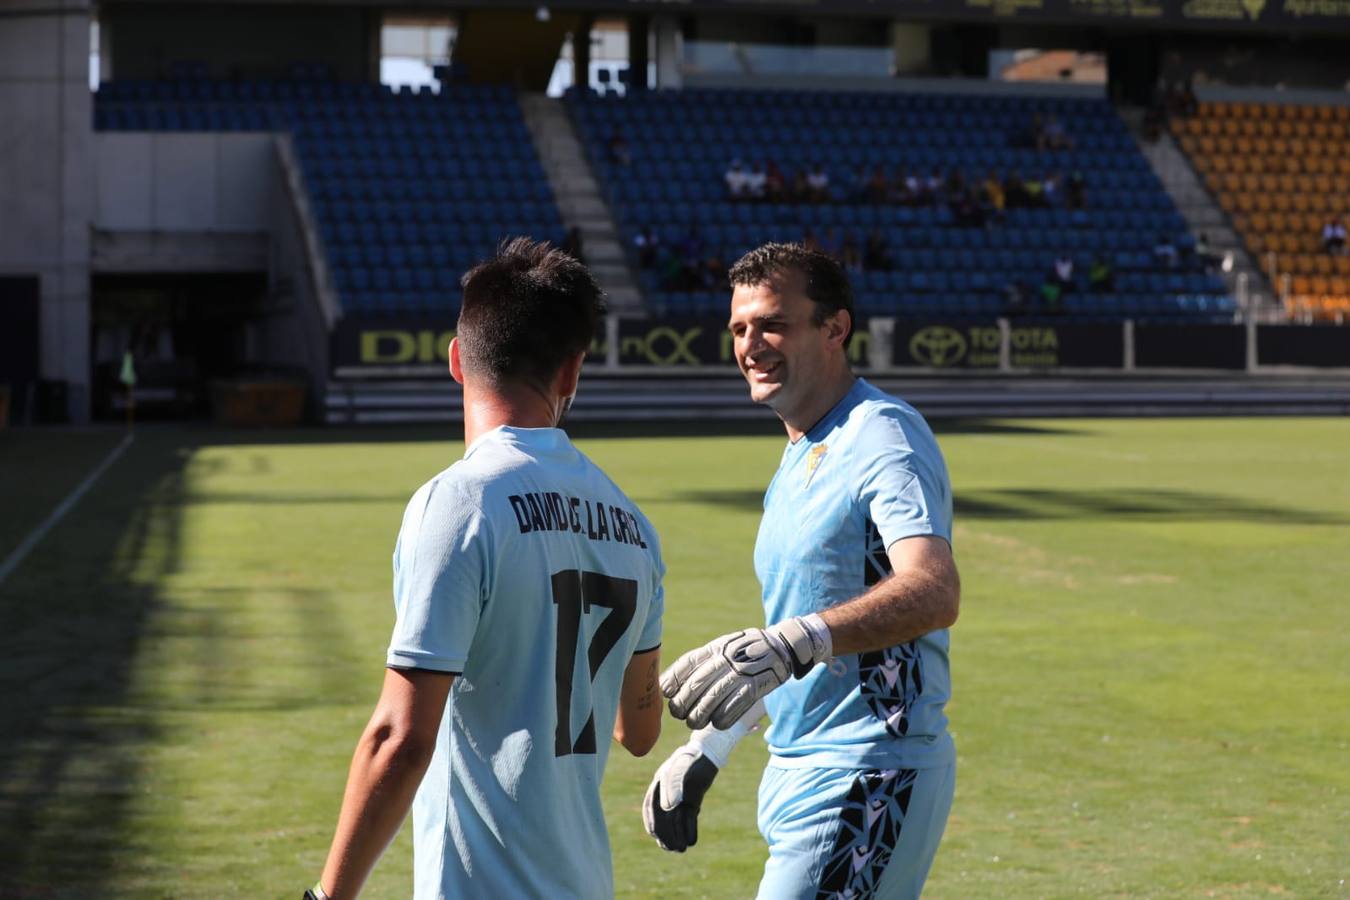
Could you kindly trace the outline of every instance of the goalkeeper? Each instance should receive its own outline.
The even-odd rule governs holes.
[[[736,741],[753,727],[766,707],[771,721],[766,734],[771,756],[759,787],[758,825],[770,848],[758,894],[761,900],[830,897],[910,898],[919,896],[945,826],[954,789],[955,752],[943,709],[950,693],[947,628],[956,620],[960,585],[951,550],[952,497],[945,465],[931,430],[915,409],[853,376],[845,354],[852,328],[852,301],[847,276],[833,258],[795,245],[770,244],[749,253],[732,268],[731,328],[736,359],[755,401],[770,406],[783,421],[790,441],[767,491],[754,556],[768,627],[734,631],[680,657],[661,677],[671,712],[697,730],[658,770],[643,805],[647,829],[665,849],[683,851],[697,841],[697,815],[705,795]]]

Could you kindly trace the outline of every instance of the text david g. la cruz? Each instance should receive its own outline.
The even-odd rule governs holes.
[[[558,531],[582,534],[594,541],[608,541],[633,545],[646,549],[647,545],[641,534],[638,520],[635,514],[619,507],[553,492],[533,492],[522,495],[510,495],[508,498],[521,533]]]

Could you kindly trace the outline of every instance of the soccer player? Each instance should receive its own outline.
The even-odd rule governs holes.
[[[958,617],[959,581],[951,550],[952,497],[945,465],[932,432],[917,411],[853,375],[845,355],[853,324],[850,285],[838,262],[798,245],[768,244],[745,255],[729,272],[733,290],[729,323],[736,359],[755,401],[770,406],[784,422],[789,441],[767,491],[754,556],[768,626],[729,633],[679,658],[661,677],[671,712],[697,730],[658,770],[643,805],[646,827],[664,848],[681,851],[697,840],[697,817],[703,797],[733,746],[766,709],[771,721],[766,735],[771,757],[760,784],[758,822],[770,850],[758,894],[761,900],[801,898],[917,898],[944,830],[953,794],[955,756],[943,709],[950,692],[947,629]]]
[[[521,238],[465,275],[457,335],[449,347],[451,375],[464,386],[465,456],[419,488],[405,511],[393,559],[396,618],[380,700],[354,754],[334,840],[313,897],[354,898],[412,805],[414,833],[414,898],[595,898],[613,895],[610,851],[599,791],[609,748],[608,731],[633,755],[645,755],[659,737],[661,706],[657,677],[663,602],[663,566],[654,528],[615,484],[573,445],[559,426],[577,389],[580,370],[604,300],[587,268],[560,251]]]

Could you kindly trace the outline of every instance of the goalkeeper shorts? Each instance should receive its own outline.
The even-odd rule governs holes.
[[[919,897],[945,827],[954,792],[955,765],[935,768],[880,770],[766,767],[759,789],[758,824],[770,851],[757,897],[761,900],[829,900],[833,898],[907,900]]]

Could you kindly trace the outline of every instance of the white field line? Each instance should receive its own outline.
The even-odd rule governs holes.
[[[67,497],[49,514],[47,518],[29,533],[24,539],[0,564],[0,584],[2,584],[51,530],[79,501],[96,482],[99,478],[123,453],[133,441],[133,435],[127,434],[123,439]]]

